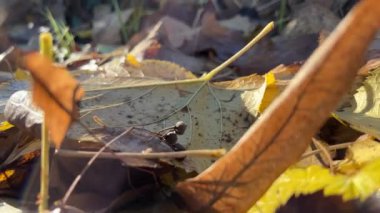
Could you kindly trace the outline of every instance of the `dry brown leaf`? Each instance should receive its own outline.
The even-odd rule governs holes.
[[[365,0],[359,2],[356,6],[331,35],[313,54],[301,69],[287,88],[264,113],[260,119],[252,126],[233,148],[230,152],[198,176],[177,185],[177,191],[181,194],[191,211],[204,212],[245,212],[261,197],[276,178],[290,165],[296,162],[309,144],[311,138],[322,125],[337,105],[340,99],[349,88],[355,78],[357,71],[363,63],[363,55],[379,27],[380,11],[380,5],[377,0]]]
[[[369,73],[374,70],[379,68],[380,66],[380,58],[370,59],[359,71],[358,74],[364,76],[368,76]]]
[[[214,37],[222,37],[227,36],[232,32],[226,28],[220,25],[217,19],[216,20],[216,15],[214,12],[210,11],[206,11],[202,19],[202,32],[207,36]]]
[[[189,71],[182,67],[174,63],[172,63],[168,61],[154,60],[150,59],[151,60],[143,60],[141,63],[139,68],[134,68],[136,67],[126,65],[125,68],[127,72],[131,75],[131,77],[137,76],[141,77],[145,77],[149,78],[149,77],[162,79],[165,80],[175,80],[190,79],[194,79],[197,77]]]
[[[25,65],[31,73],[34,80],[33,85],[33,100],[37,106],[43,110],[45,114],[45,120],[50,133],[51,138],[55,145],[59,148],[69,126],[73,120],[78,114],[76,104],[84,94],[84,90],[79,85],[77,81],[70,75],[66,69],[56,66],[47,58],[37,53],[33,53],[25,56]]]
[[[275,76],[276,80],[291,80],[294,76],[299,70],[301,66],[301,64],[297,64],[285,65],[281,64],[271,70],[269,71],[272,72]]]

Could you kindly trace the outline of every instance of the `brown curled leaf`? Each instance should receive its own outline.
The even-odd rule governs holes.
[[[25,56],[24,60],[24,64],[31,73],[34,81],[32,90],[34,103],[44,111],[46,124],[50,132],[50,136],[56,147],[59,148],[67,131],[69,126],[73,120],[78,114],[78,110],[75,103],[80,100],[84,96],[84,91],[66,69],[56,66],[47,58],[38,53],[32,53]]]
[[[311,138],[329,116],[330,112],[334,110],[341,98],[350,87],[358,70],[363,63],[363,56],[380,25],[380,5],[377,0],[363,0],[352,10],[323,44],[313,54],[304,65],[289,86],[285,90],[236,144],[230,152],[198,176],[178,184],[177,189],[191,211],[206,212],[245,212],[261,197],[276,178],[290,165],[296,162],[309,144]]]

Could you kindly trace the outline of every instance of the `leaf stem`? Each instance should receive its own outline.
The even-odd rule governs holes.
[[[320,150],[322,155],[325,157],[323,158],[322,159],[322,164],[326,162],[323,161],[326,160],[328,165],[330,169],[330,172],[333,173],[334,171],[334,167],[333,160],[331,154],[325,145],[319,140],[313,137],[312,140],[315,146]]]
[[[271,22],[265,26],[261,32],[257,35],[245,46],[231,57],[217,67],[212,70],[207,74],[204,76],[200,78],[207,81],[209,81],[217,74],[222,70],[233,62],[235,61],[245,53],[254,45],[270,32],[274,27],[274,22]]]
[[[349,147],[349,146],[353,144],[353,142],[346,142],[348,143],[343,143],[339,144],[326,147],[327,150],[332,151],[340,149],[344,149]],[[319,149],[316,150],[314,150],[303,154],[301,158],[303,159],[319,153],[323,151]]]

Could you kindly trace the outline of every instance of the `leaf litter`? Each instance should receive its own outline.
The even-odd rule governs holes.
[[[206,75],[198,79],[188,79],[176,81],[152,80],[130,78],[121,84],[102,84],[85,90],[87,95],[81,102],[81,122],[89,128],[97,128],[92,118],[96,116],[110,128],[121,127],[142,127],[154,132],[158,131],[181,121],[187,125],[188,129],[183,136],[179,137],[178,143],[188,150],[199,149],[228,148],[232,147],[235,141],[242,135],[255,119],[257,115],[257,106],[261,101],[262,96],[254,95],[259,91],[260,83],[252,84],[252,82],[262,81],[259,76],[254,75],[223,84],[214,84],[210,82],[211,78],[227,65],[237,58],[266,34],[273,25],[269,24],[265,29],[244,48],[224,63]],[[208,159],[191,159],[191,164],[186,166],[186,170],[200,172],[209,167],[214,162]],[[69,132],[68,137],[75,139],[87,131],[80,126],[74,124]],[[224,85],[231,84],[238,85],[246,89],[230,89]]]
[[[354,81],[357,71],[363,63],[363,57],[379,26],[376,17],[380,8],[375,0],[368,0],[359,3],[341,23],[328,39],[319,47],[302,67],[300,71],[285,90],[263,114],[260,118],[245,134],[237,143],[233,149],[198,176],[179,183],[175,189],[183,196],[188,208],[194,211],[210,211],[214,212],[223,211],[240,212],[245,211],[262,196],[276,178],[292,164],[298,160],[310,142],[310,138],[314,135],[327,119],[331,111],[335,109],[339,102],[340,97],[344,95]],[[334,82],[334,87],[330,87],[328,82]],[[358,25],[364,27],[359,30]]]
[[[154,132],[173,125],[180,120],[188,124],[188,129],[183,136],[177,138],[180,144],[189,150],[196,149],[231,148],[234,144],[255,120],[258,113],[256,109],[260,102],[258,89],[262,81],[261,77],[254,75],[249,78],[249,85],[239,79],[233,81],[245,90],[233,89],[201,80],[185,82],[151,83],[150,87],[146,81],[128,81],[128,86],[122,87],[86,90],[87,96],[81,101],[81,121],[90,128],[95,128],[97,124],[92,121],[92,116],[97,116],[110,127],[142,127]],[[189,169],[200,172],[207,168],[212,162],[206,159],[193,159],[194,163]],[[69,137],[74,138],[85,133],[85,130],[74,124],[69,133]],[[250,83],[256,80],[256,84]]]
[[[93,91],[93,96],[85,98],[90,99],[107,96],[111,91],[116,90],[120,92],[126,87],[141,88],[153,91],[157,88],[152,88],[154,83],[159,85],[156,87],[166,86],[170,85],[165,81],[172,80],[177,80],[181,79],[178,84],[182,87],[178,89],[183,89],[181,84],[183,83],[187,84],[188,83],[192,85],[188,88],[197,88],[194,93],[194,90],[190,91],[193,93],[193,97],[189,97],[190,101],[184,100],[187,103],[189,103],[186,107],[187,108],[189,104],[195,100],[199,98],[198,95],[203,94],[203,88],[200,88],[201,85],[195,84],[201,82],[201,79],[199,82],[195,81],[183,82],[181,80],[190,79],[197,80],[191,76],[187,75],[181,75],[186,72],[179,71],[180,77],[175,74],[173,79],[171,79],[171,75],[167,75],[168,78],[165,79],[166,72],[162,72],[164,75],[160,76],[161,73],[156,74],[157,73],[153,72],[149,73],[145,71],[150,71],[150,68],[146,69],[141,69],[140,65],[146,62],[150,62],[149,60],[145,60],[137,62],[130,63],[131,61],[127,60],[129,55],[120,54],[124,56],[118,57],[114,57],[114,64],[119,65],[123,65],[116,67],[106,67],[107,73],[102,73],[100,72],[99,76],[95,78],[98,81],[103,81],[100,83],[94,81],[96,80],[90,79],[85,83],[86,90]],[[277,90],[279,86],[278,84],[279,82],[277,78],[278,76],[276,74],[275,80],[277,85],[273,86],[272,83],[274,82],[270,80],[271,76],[266,74],[265,79],[260,76],[255,76],[257,77],[250,76],[244,79],[238,79],[235,81],[224,82],[214,83],[208,83],[203,86],[209,90],[209,93],[215,93],[214,88],[222,90],[236,90],[240,91],[249,90],[253,90],[251,85],[243,83],[246,80],[253,82],[257,85],[256,90],[258,87],[260,91],[258,91],[254,101],[259,100],[267,99],[268,104],[262,104],[256,105],[254,112],[250,114],[252,118],[250,119],[254,120],[258,113],[263,111],[270,102],[276,97],[278,92]],[[165,127],[170,126],[167,122],[172,120],[168,118],[159,121],[155,123],[145,125],[146,123],[141,119],[132,119],[132,123],[128,123],[128,126],[133,126],[137,129],[146,131],[140,127],[145,128],[148,133],[149,134],[154,132],[149,131],[150,129],[155,130],[159,130],[159,127]],[[131,102],[146,98],[151,91],[146,91],[146,93],[132,97],[133,100],[130,100],[130,97],[125,97],[129,100],[125,102],[120,102],[123,105],[132,108],[136,106],[128,106],[133,104],[125,103],[127,102]],[[84,117],[88,116],[87,119],[89,122],[96,123],[90,118],[95,116],[91,116],[91,106],[84,106]],[[111,133],[106,131],[102,133],[103,129],[100,131],[106,138],[111,136],[113,131],[119,129],[119,125],[115,127],[113,122],[111,120]],[[215,101],[219,108],[219,114],[223,114],[222,107],[220,103],[222,101],[215,96],[209,95],[204,96],[210,99],[210,97],[215,98]],[[156,70],[160,71],[165,69],[166,64],[159,61],[152,61],[153,66],[159,66],[163,65],[163,67]],[[190,109],[189,111],[188,109],[189,119],[192,122],[193,117],[198,120],[198,115],[192,117]],[[164,111],[170,113],[169,118],[178,112],[176,108],[172,115],[170,110]],[[101,107],[116,107],[114,106],[109,106],[105,103],[101,103]],[[92,131],[99,133],[99,129],[92,129]],[[183,138],[187,140],[191,140],[192,133],[190,133],[190,138]],[[99,106],[95,106],[95,111],[99,109]],[[155,122],[155,119],[150,119],[150,122]],[[117,146],[116,150],[120,150],[120,146]],[[177,46],[183,44],[183,41],[179,41],[181,42]],[[112,153],[108,153],[108,157],[112,155]],[[108,90],[104,92],[104,93],[99,90]],[[96,69],[103,69],[100,66]],[[130,82],[133,86],[128,86]],[[312,153],[317,150],[311,150]],[[175,115],[176,118],[181,116]],[[291,77],[294,73],[290,73]],[[241,101],[249,102],[245,100],[241,100]],[[95,105],[99,103],[93,102]],[[101,56],[100,57],[101,59],[105,59]],[[160,63],[158,65],[153,63]],[[109,76],[102,76],[105,74]],[[184,137],[181,135],[180,139]],[[287,73],[284,75],[289,76]],[[138,107],[143,105],[137,105]],[[174,105],[176,107],[180,105]],[[146,113],[143,110],[142,113]],[[173,122],[176,120],[173,118]],[[164,124],[158,124],[162,122]],[[92,126],[96,128],[96,125]],[[81,144],[83,141],[81,138]],[[374,140],[373,143],[377,143]],[[238,95],[243,96],[239,93]],[[271,93],[271,88],[273,90]],[[362,152],[364,153],[366,149]],[[161,79],[162,76],[164,79]],[[212,107],[215,109],[215,106]],[[111,72],[107,71],[111,70]],[[142,124],[141,126],[138,124]],[[74,135],[76,134],[74,131]],[[106,59],[109,60],[110,58]]]
[[[247,128],[253,122],[252,114],[257,112],[252,109],[250,105],[242,101],[246,99],[252,103],[257,103],[251,97],[253,90],[261,86],[260,83],[250,86],[242,84],[243,81],[249,82],[262,81],[260,76],[254,75],[244,79],[244,81],[236,80],[232,82],[228,82],[224,85],[241,84],[244,90],[239,89],[232,89],[217,83],[214,85],[209,81],[219,71],[215,71],[199,79],[194,79],[190,74],[182,69],[179,73],[185,73],[185,78],[193,78],[185,80],[169,81],[158,79],[153,79],[147,80],[143,78],[132,78],[114,87],[106,88],[110,86],[106,84],[101,85],[101,90],[98,85],[93,89],[86,89],[88,93],[87,97],[83,99],[82,110],[81,124],[89,124],[93,121],[87,118],[96,116],[111,128],[115,129],[118,127],[128,128],[129,126],[140,127],[158,122],[161,122],[159,127],[165,128],[182,120],[190,127],[185,133],[190,132],[186,139],[193,143],[192,137],[201,137],[211,140],[214,134],[218,134],[218,138],[214,140],[218,148],[226,146],[223,142],[232,144],[240,135],[236,136],[224,135],[225,119],[238,126],[238,134],[242,134],[243,130],[239,129]],[[132,120],[126,125],[114,117],[108,120],[104,118],[103,107],[109,111],[112,109],[118,110],[125,101],[132,110],[141,108],[141,111],[136,110],[137,119],[132,119],[134,115],[131,115],[122,110],[121,114],[128,118],[132,116],[129,120]],[[201,123],[207,120],[201,120],[216,112],[218,116],[210,119],[215,119],[219,128],[208,130],[208,125]],[[196,170],[201,171],[213,162],[209,161],[207,162],[197,162],[188,167],[188,171]],[[144,100],[144,97],[151,95],[155,96],[156,91],[164,96],[159,96],[160,100],[154,105],[154,109],[143,110],[152,103],[152,99]],[[246,112],[240,114],[241,121],[234,121],[229,116],[231,113],[236,115],[242,108],[246,108]],[[123,88],[140,92],[136,95],[124,97],[119,95],[125,95]],[[75,187],[75,181],[70,187],[63,199],[64,204]],[[151,116],[158,111],[163,118]],[[106,99],[106,102],[100,102],[101,106],[97,105],[100,98]],[[193,113],[193,111],[197,112],[207,108],[210,110],[200,113]],[[33,66],[33,74],[41,76]],[[147,124],[143,115],[148,115],[148,122]],[[249,45],[254,44],[258,39],[254,39]],[[91,106],[91,104],[95,104],[95,108],[85,108]],[[46,83],[48,88],[52,82],[42,82]],[[147,89],[141,94],[141,88]],[[97,155],[92,158],[90,162],[96,159]],[[85,167],[81,174],[85,172],[88,168]],[[233,125],[231,123],[228,127],[232,129]],[[246,50],[238,53],[235,57],[239,57],[237,56]],[[190,144],[186,149],[192,149]],[[167,106],[167,102],[174,102]],[[115,86],[115,81],[110,84]],[[128,84],[127,88],[122,84]],[[65,91],[69,93],[73,91],[72,90]],[[121,93],[115,93],[115,91],[121,91]],[[50,94],[56,98],[56,94]],[[138,101],[137,105],[132,101]],[[53,93],[57,91],[53,88]],[[110,102],[114,106],[109,106]],[[232,106],[237,103],[237,107]],[[118,117],[124,119],[122,115]],[[87,125],[91,128],[95,126]],[[198,136],[194,134],[199,132]],[[204,149],[201,143],[200,147]],[[177,116],[172,119],[173,115]],[[246,81],[249,78],[253,79]],[[166,97],[167,94],[170,98]]]
[[[380,139],[380,95],[380,69],[378,68],[369,73],[368,77],[362,82],[361,86],[357,89],[355,93],[348,102],[349,106],[345,106],[345,104],[335,113],[340,119],[346,122],[353,128],[376,137]]]

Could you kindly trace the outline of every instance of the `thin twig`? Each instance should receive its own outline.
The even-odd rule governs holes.
[[[343,143],[327,147],[326,146],[327,150],[331,151],[335,150],[348,148],[348,147],[354,143],[355,142],[346,142],[348,143]],[[314,150],[303,154],[301,158],[303,159],[319,153],[323,151],[319,149],[316,150]]]
[[[312,138],[312,140],[315,146],[320,150],[322,155],[326,158],[323,159],[322,157],[322,161],[324,161],[326,159],[331,172],[335,171],[334,170],[333,165],[333,160],[331,156],[331,154],[325,145],[320,141],[315,138]]]
[[[100,159],[101,158],[107,158],[116,159],[133,157],[134,158],[154,159],[161,158],[173,158],[194,157],[217,158],[222,157],[226,153],[226,149],[196,150],[190,150],[174,152],[167,152],[145,153],[133,153],[129,152],[109,153],[103,153],[99,154],[99,152],[87,151],[82,151],[68,150],[60,149],[55,153],[61,156],[70,157],[91,157],[97,154]]]

